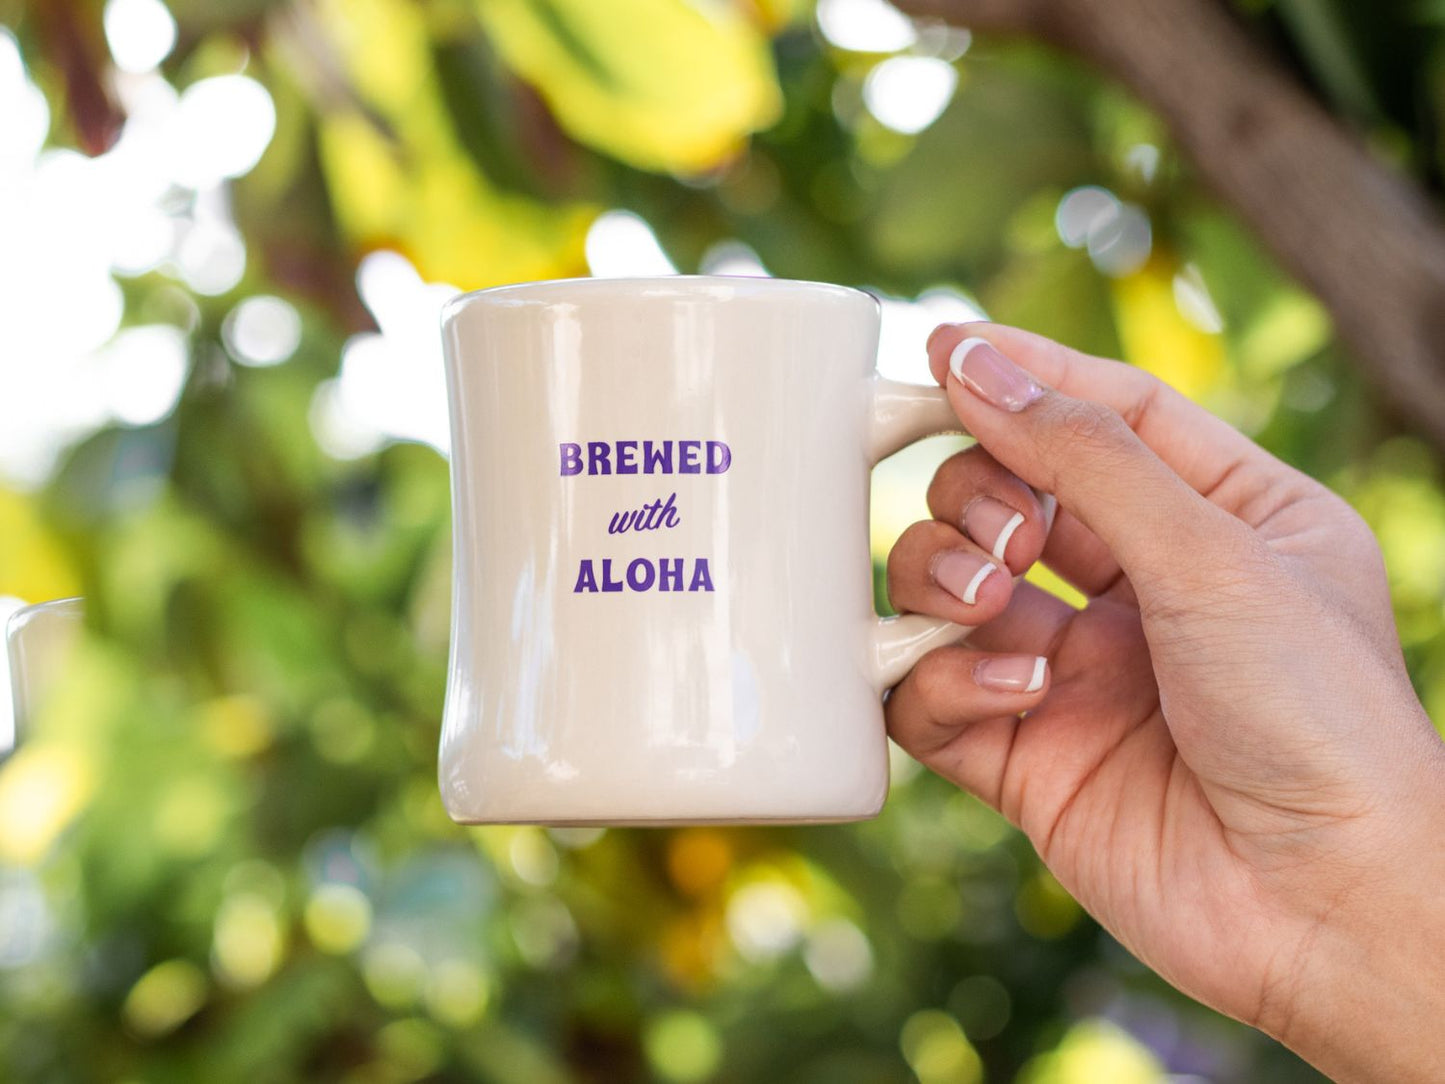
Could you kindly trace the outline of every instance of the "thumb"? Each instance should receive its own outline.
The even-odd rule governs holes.
[[[1034,487],[1052,494],[1107,545],[1123,570],[1135,581],[1177,572],[1182,564],[1206,559],[1213,542],[1245,531],[1242,522],[1206,500],[1140,438],[1115,408],[1095,400],[1074,398],[1050,388],[984,338],[972,337],[959,342],[949,355],[945,385],[951,403],[967,430],[1003,465]]]

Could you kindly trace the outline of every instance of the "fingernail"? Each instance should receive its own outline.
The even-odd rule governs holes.
[[[993,405],[1011,412],[1022,411],[1042,395],[1044,391],[1030,374],[1009,360],[985,339],[974,337],[961,341],[950,355],[949,366],[953,375],[978,396]]]
[[[1037,692],[1043,687],[1047,663],[1045,657],[1017,656],[984,658],[975,666],[974,677],[976,684],[983,688],[1000,692],[1027,693]]]
[[[940,555],[933,565],[933,578],[937,584],[966,604],[971,605],[976,603],[978,590],[982,584],[998,568],[995,564],[983,560],[972,554],[960,551],[949,551]]]
[[[966,507],[963,518],[963,528],[966,534],[981,546],[988,547],[996,561],[1004,562],[1008,544],[1015,532],[1025,521],[1025,516],[1011,507],[991,497],[977,497]]]

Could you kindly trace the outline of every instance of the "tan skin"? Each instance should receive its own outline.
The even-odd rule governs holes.
[[[1178,988],[1218,1010],[1268,1031],[1338,1080],[1440,1080],[1445,1062],[1445,749],[1415,696],[1403,663],[1379,550],[1368,527],[1344,501],[1138,368],[1078,354],[1044,338],[994,324],[943,325],[929,340],[930,365],[977,445],[944,463],[929,490],[931,520],[908,529],[889,558],[889,587],[895,607],[982,626],[968,645],[931,652],[890,695],[886,710],[891,736],[931,769],[977,795],[1025,831],[1057,878],[1119,940]],[[1008,575],[991,575],[968,606],[933,580],[939,553],[957,549],[987,560],[994,538],[969,538],[965,511],[984,495],[1026,515],[1003,554],[1012,576],[1041,560],[1089,597],[1081,611]],[[948,371],[954,347],[970,336],[984,338],[1046,389],[1038,400],[1015,412],[991,403]],[[990,691],[976,677],[981,658],[1045,655],[1048,680],[1034,693]],[[1029,486],[1058,495],[1061,511],[1046,542],[1041,508]]]

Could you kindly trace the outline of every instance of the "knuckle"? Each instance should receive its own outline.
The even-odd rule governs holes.
[[[1105,405],[1087,400],[1065,399],[1056,406],[1051,422],[1051,428],[1056,439],[1067,442],[1072,445],[1085,445],[1093,447],[1115,443],[1125,426],[1121,416]]]
[[[919,703],[928,719],[937,721],[946,716],[945,706],[957,696],[959,680],[955,654],[947,648],[939,648],[925,655],[916,663],[910,676],[913,689]]]
[[[1380,543],[1377,536],[1366,519],[1342,497],[1330,490],[1325,490],[1328,505],[1339,525],[1339,530],[1346,543],[1360,555],[1382,560]]]
[[[927,506],[931,509],[942,507],[949,502],[951,497],[964,487],[971,468],[976,459],[977,446],[953,454],[938,467],[929,483],[926,495]]]
[[[904,530],[889,552],[885,564],[885,585],[889,600],[898,609],[917,598],[917,585],[925,579],[927,565],[933,554],[944,546],[946,540],[939,539],[947,528],[933,519],[913,523]]]
[[[1056,492],[1065,485],[1065,475],[1084,476],[1108,475],[1125,466],[1132,450],[1131,438],[1136,439],[1121,416],[1110,408],[1097,402],[1059,397],[1043,418],[1038,440],[1048,476],[1042,479],[1044,487]]]
[[[896,560],[902,566],[918,563],[934,550],[941,548],[946,543],[947,526],[931,519],[914,522],[904,529],[889,554],[890,567]]]
[[[1220,510],[1212,517],[1220,521],[1205,532],[1180,527],[1174,540],[1165,548],[1170,555],[1190,551],[1192,559],[1182,563],[1171,557],[1167,575],[1161,573],[1152,586],[1147,603],[1141,603],[1141,610],[1150,618],[1178,618],[1188,615],[1236,615],[1255,612],[1261,607],[1272,610],[1293,593],[1290,577],[1275,551],[1249,526]]]
[[[1124,377],[1129,390],[1129,405],[1121,416],[1130,429],[1137,429],[1149,412],[1157,408],[1160,401],[1178,394],[1171,386],[1154,374],[1137,366],[1122,362],[1113,362],[1122,370],[1128,370]]]
[[[925,497],[927,507],[936,514],[939,510],[945,506],[956,487],[953,478],[946,473],[948,466],[947,461],[935,473],[928,486]]]

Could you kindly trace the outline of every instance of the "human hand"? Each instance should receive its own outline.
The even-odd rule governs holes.
[[[887,698],[890,735],[927,766],[982,798],[1022,829],[1060,882],[1131,951],[1187,994],[1278,1037],[1329,1074],[1348,1079],[1437,1079],[1445,1059],[1445,857],[1445,749],[1413,692],[1402,658],[1380,553],[1369,528],[1343,500],[1138,368],[1083,355],[1015,328],[978,324],[940,326],[929,340],[930,366],[977,445],[947,460],[928,491],[931,520],[910,527],[889,556],[888,584],[895,607],[980,626],[966,644],[931,652]],[[1081,611],[1012,576],[1040,559],[1089,597]],[[1041,508],[1029,485],[1058,496],[1060,511],[1046,541]]]

